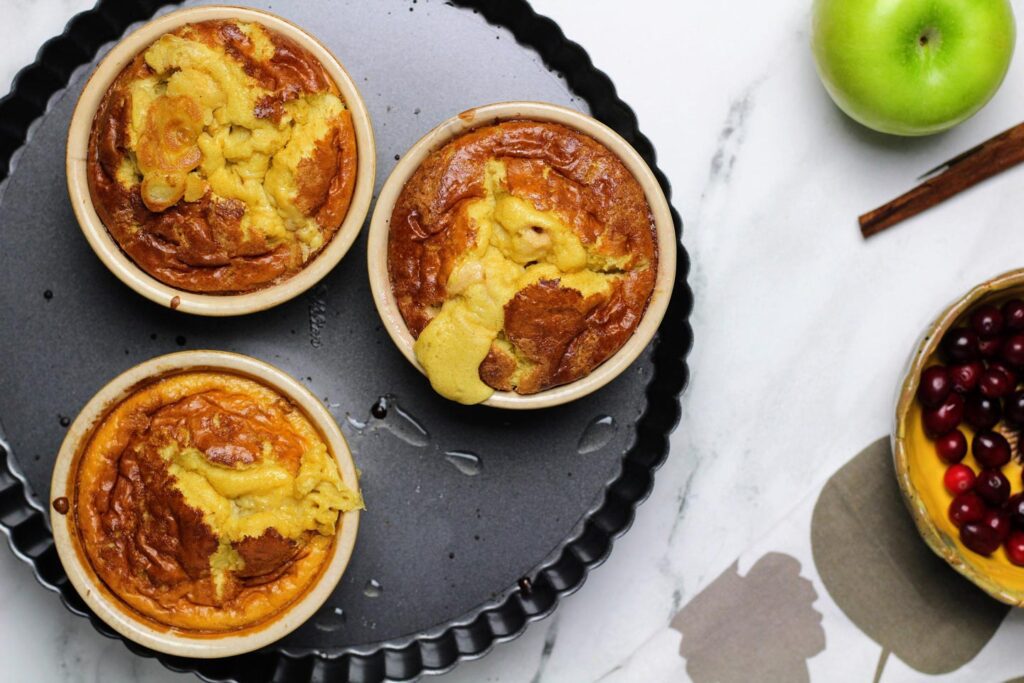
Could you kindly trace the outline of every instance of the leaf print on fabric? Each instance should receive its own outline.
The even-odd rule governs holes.
[[[874,678],[880,680],[890,652],[918,672],[935,675],[953,672],[972,660],[995,633],[1010,608],[992,599],[954,571],[928,548],[917,532],[896,484],[889,438],[878,439],[835,473],[823,488],[814,509],[811,528],[813,558],[822,582],[830,597],[850,620],[883,648]]]
[[[811,581],[800,576],[801,562],[788,555],[772,552],[762,556],[744,577],[739,575],[737,562],[724,572],[680,610],[670,626],[683,635],[679,653],[686,661],[686,670],[695,683],[731,683],[741,681],[783,681],[796,683],[810,681],[806,660],[823,651],[825,647],[825,633],[821,625],[822,615],[812,607],[818,596]]]

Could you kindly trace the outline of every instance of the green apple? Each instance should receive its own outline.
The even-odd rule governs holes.
[[[815,0],[812,12],[812,47],[819,75],[834,102],[851,117],[874,130],[901,135],[925,135],[948,129],[975,114],[995,93],[1007,72],[1015,42],[1015,21],[1009,0]]]

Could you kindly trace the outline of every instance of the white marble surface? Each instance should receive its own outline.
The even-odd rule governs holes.
[[[841,465],[889,428],[891,399],[901,366],[917,334],[944,303],[986,277],[1022,264],[1019,216],[1024,170],[1012,171],[870,242],[861,240],[854,217],[908,187],[919,173],[1024,118],[1024,65],[1018,57],[1001,91],[984,111],[949,134],[909,141],[876,135],[850,122],[832,106],[816,78],[808,46],[809,0],[702,2],[691,0],[588,0],[534,0],[538,11],[553,16],[612,78],[659,151],[659,163],[673,184],[674,203],[683,215],[697,303],[692,317],[696,342],[690,357],[692,378],[669,460],[659,474],[653,494],[608,561],[554,615],[480,661],[466,663],[440,681],[538,683],[686,680],[685,663],[677,654],[681,636],[668,626],[676,611],[736,560],[787,524],[807,524],[791,514]],[[28,568],[5,550],[0,551],[0,639],[8,655],[0,659],[0,680],[71,681],[185,680],[101,637],[35,583]],[[2,0],[0,7],[0,92],[41,43],[91,0]],[[879,649],[867,638],[809,660],[814,680],[870,680]],[[923,680],[925,675],[891,664],[881,680]],[[828,614],[828,597],[819,586],[819,607]],[[942,680],[970,680],[966,672]]]

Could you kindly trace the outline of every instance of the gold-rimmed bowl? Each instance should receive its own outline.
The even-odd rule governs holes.
[[[1024,298],[1024,270],[1014,270],[980,284],[948,306],[926,329],[914,349],[899,388],[892,439],[895,471],[900,489],[918,530],[927,545],[961,574],[995,599],[1011,605],[1024,606],[1024,569],[1009,562],[1001,547],[987,557],[967,549],[960,540],[958,531],[948,517],[948,509],[953,497],[944,487],[943,475],[948,465],[938,458],[933,441],[924,432],[921,407],[915,399],[922,371],[939,361],[939,347],[949,329],[966,324],[971,311],[980,304],[1001,304],[1011,298]],[[1022,492],[1022,465],[1015,458],[1001,469],[1009,480],[1014,494]],[[982,470],[970,450],[963,462],[977,472]],[[969,444],[973,433],[968,425],[960,424]]]

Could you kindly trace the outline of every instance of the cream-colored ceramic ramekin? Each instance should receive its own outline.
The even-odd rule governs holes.
[[[276,391],[300,409],[317,430],[336,459],[343,482],[353,490],[359,490],[359,482],[350,451],[340,429],[326,408],[311,392],[290,376],[269,364],[247,356],[219,351],[197,350],[159,356],[127,370],[104,387],[86,404],[70,427],[57,457],[52,477],[50,514],[55,544],[63,566],[76,590],[86,603],[104,622],[128,639],[159,652],[190,658],[218,658],[249,652],[282,638],[302,624],[319,609],[336,587],[351,557],[357,534],[360,512],[356,510],[342,513],[333,547],[316,582],[297,601],[265,623],[232,633],[187,635],[185,631],[155,625],[142,617],[138,617],[103,584],[86,557],[75,528],[77,457],[88,444],[94,430],[111,410],[140,388],[165,377],[185,372],[205,370],[235,374],[255,380]],[[67,512],[61,515],[56,506]],[[68,499],[55,505],[61,497]]]
[[[926,329],[914,349],[899,388],[892,439],[895,473],[903,496],[918,530],[929,547],[960,573],[995,599],[1011,605],[1024,607],[1024,568],[1013,565],[1004,557],[1002,547],[987,557],[966,549],[959,540],[957,531],[948,518],[947,510],[952,498],[943,488],[942,477],[947,466],[939,460],[933,443],[924,433],[921,421],[921,410],[916,401],[921,372],[935,361],[943,336],[954,326],[964,324],[969,313],[976,305],[983,303],[999,304],[1013,297],[1024,298],[1024,270],[1014,270],[978,285],[946,308]],[[1021,464],[1013,458],[1003,469],[1011,483],[1013,494],[1021,491]],[[980,468],[969,451],[964,461],[976,471]],[[965,423],[960,430],[970,429]]]
[[[276,15],[248,8],[215,5],[184,9],[164,15],[146,24],[124,38],[105,56],[89,79],[79,98],[70,123],[66,155],[67,182],[72,206],[83,233],[99,258],[121,281],[140,294],[156,303],[188,313],[209,316],[239,315],[267,309],[289,300],[309,289],[329,273],[347,252],[358,235],[369,209],[375,180],[376,151],[370,117],[355,83],[335,56],[321,43],[299,27]],[[339,89],[353,120],[357,149],[357,176],[352,198],[342,225],[324,249],[300,271],[282,282],[251,292],[236,294],[206,294],[177,289],[149,275],[125,254],[107,230],[94,208],[87,180],[87,153],[93,119],[103,97],[120,72],[143,50],[164,34],[185,24],[218,19],[233,19],[258,23],[294,41],[319,60]]]
[[[414,340],[399,311],[390,282],[387,251],[389,226],[395,203],[408,180],[429,155],[453,139],[475,128],[509,120],[531,120],[558,123],[586,134],[616,154],[638,181],[644,191],[655,221],[659,264],[655,285],[643,317],[634,333],[617,352],[586,376],[571,383],[533,394],[521,395],[514,392],[497,391],[481,405],[511,409],[536,409],[567,403],[591,393],[614,379],[634,361],[652,339],[662,320],[670,299],[675,278],[677,240],[669,204],[653,173],[636,150],[612,129],[583,113],[553,104],[538,102],[506,102],[486,105],[463,112],[445,121],[429,132],[408,150],[394,169],[381,190],[371,221],[368,239],[368,267],[372,292],[378,311],[391,338],[408,360],[423,373],[414,353]]]

